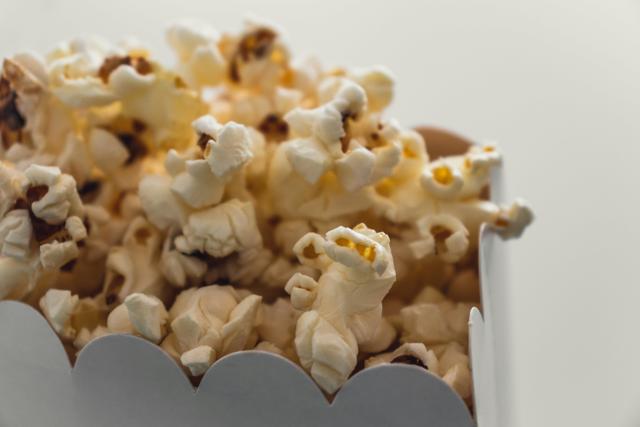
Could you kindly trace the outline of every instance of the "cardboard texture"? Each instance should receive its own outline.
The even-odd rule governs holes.
[[[506,376],[507,349],[504,301],[506,291],[504,242],[486,226],[481,231],[480,254],[480,271],[483,314],[475,308],[470,313],[470,341],[476,415],[475,423],[464,403],[443,381],[421,368],[404,365],[384,365],[362,371],[349,380],[330,403],[307,374],[289,361],[276,355],[254,351],[236,353],[220,359],[208,370],[198,388],[194,389],[180,367],[154,344],[132,336],[112,335],[97,339],[82,349],[73,368],[59,340],[44,318],[35,309],[18,302],[0,301],[0,426],[4,427],[199,426],[225,427],[240,426],[317,426],[382,427],[412,425],[442,427],[486,427],[507,426],[508,418],[503,402],[508,395],[508,384],[499,379]],[[460,138],[442,131],[420,129],[426,136],[435,131],[443,141]],[[499,179],[492,183],[492,198],[499,196]],[[496,376],[499,365],[502,375]]]

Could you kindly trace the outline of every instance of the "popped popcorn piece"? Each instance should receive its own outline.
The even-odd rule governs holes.
[[[189,86],[199,88],[199,87],[216,85],[223,80],[226,69],[226,63],[217,45],[219,35],[210,27],[190,21],[183,21],[170,26],[166,35],[167,40],[178,56],[178,71],[183,77]]]
[[[128,313],[128,317],[134,330],[145,338],[153,342],[158,343],[162,340],[166,333],[165,325],[168,318],[168,314],[161,300],[155,297],[139,293],[134,293],[127,296],[124,301]]]
[[[188,218],[187,224],[182,228],[183,234],[175,239],[176,247],[184,253],[202,252],[218,258],[227,256],[234,252],[239,252],[262,246],[261,234],[258,229],[252,204],[234,199],[209,209],[193,213]]]
[[[448,164],[446,160],[436,160],[429,165],[423,172],[421,178],[421,183],[424,189],[435,198],[442,199],[452,199],[458,196],[460,191],[463,187],[464,183],[463,177],[459,170]]]
[[[75,180],[70,175],[62,174],[59,168],[36,165],[35,164],[28,167],[25,171],[25,175],[28,180],[32,190],[39,193],[37,199],[31,203],[31,209],[34,215],[39,218],[50,224],[58,224],[62,222],[70,215],[79,216],[83,216],[84,212],[81,200],[77,192]]]
[[[527,226],[533,221],[534,217],[533,212],[528,203],[523,199],[519,198],[511,205],[504,209],[498,220],[496,221],[495,225],[500,233],[505,238],[515,238],[519,237]]]
[[[267,341],[262,341],[253,349],[255,350],[262,351],[279,355],[280,356],[287,357],[287,355],[278,347],[274,344]]]
[[[417,259],[423,258],[428,255],[435,255],[447,262],[455,262],[461,259],[466,253],[469,246],[468,232],[463,223],[454,216],[443,214],[427,216],[417,222],[419,234],[422,238],[411,243],[411,247]]]
[[[382,299],[388,292],[395,280],[395,273],[389,247],[389,240],[385,233],[378,233],[361,224],[352,229],[339,227],[327,233],[326,238],[309,232],[296,244],[295,251],[301,263],[321,267],[322,273],[318,281],[300,274],[294,275],[286,285],[286,290],[291,296],[292,306],[305,311],[297,321],[295,344],[300,363],[326,392],[333,393],[344,383],[357,364],[358,344],[372,340],[379,331],[382,311]]]
[[[473,269],[466,269],[457,273],[452,279],[447,290],[447,296],[456,301],[464,301],[471,302],[480,300],[480,284],[477,272]]]
[[[153,174],[145,176],[141,181],[139,187],[139,193],[140,199],[145,215],[150,222],[159,229],[164,230],[170,228],[180,228],[185,224],[190,211],[184,202],[175,195],[171,188],[171,178],[167,176]]]
[[[389,70],[382,66],[366,68],[352,70],[349,74],[352,79],[361,86],[362,86],[366,93],[368,102],[368,108],[375,112],[384,110],[392,101],[394,93],[394,78]]]
[[[102,294],[108,305],[123,302],[128,295],[135,293],[141,293],[157,297],[161,299],[165,298],[168,290],[167,285],[156,265],[160,256],[162,241],[160,233],[145,219],[139,216],[132,220],[123,238],[122,245],[111,248],[106,261],[106,274]]]
[[[26,142],[26,134],[33,125],[32,121],[36,112],[43,101],[44,95],[44,89],[41,82],[30,72],[14,59],[4,59],[0,84],[0,144],[2,151],[10,149],[14,145],[19,146]]]
[[[244,87],[257,88],[264,91],[270,91],[287,76],[287,65],[289,58],[289,50],[282,38],[279,30],[269,23],[253,19],[245,21],[245,31],[238,36],[227,34],[223,35],[219,45],[223,55],[228,62],[228,79],[233,82]]]
[[[230,286],[211,285],[200,288],[190,288],[180,293],[169,311],[170,333],[161,344],[165,349],[183,362],[184,366],[195,372],[202,372],[216,359],[229,353],[253,347],[257,341],[256,325],[260,322],[260,312],[261,296],[249,295],[243,298]],[[198,351],[184,355],[198,347]]]
[[[294,354],[293,342],[295,337],[296,325],[300,312],[294,309],[291,303],[286,299],[282,298],[278,298],[273,304],[263,304],[262,309],[262,322],[258,325],[257,330],[263,346],[270,347],[274,347],[278,349],[277,353],[290,355]],[[275,352],[270,349],[268,351]]]
[[[203,147],[204,155],[213,173],[219,177],[224,177],[235,171],[253,157],[250,147],[249,133],[245,127],[234,122],[230,122],[222,126],[211,115],[201,117],[193,123],[193,127],[197,132],[199,136],[198,144]]]
[[[57,333],[65,337],[74,337],[75,331],[71,325],[71,316],[79,300],[78,295],[72,295],[70,291],[66,290],[50,289],[40,301],[39,305],[46,318]]]
[[[180,363],[188,369],[192,376],[199,376],[205,373],[206,371],[216,359],[216,353],[212,348],[206,345],[202,345],[194,348],[183,353],[180,357]]]
[[[62,242],[55,241],[52,243],[46,243],[40,246],[40,261],[44,269],[52,269],[61,267],[79,256],[79,250],[76,243],[72,241]]]
[[[160,263],[160,267],[162,274],[167,281],[172,285],[179,288],[183,288],[189,284],[197,284],[201,282],[207,270],[207,264],[202,260],[194,256],[188,256],[176,250],[174,243],[174,237],[173,233],[169,233],[163,245]]]
[[[17,209],[7,213],[0,221],[0,240],[1,244],[0,251],[0,256],[14,258],[23,260],[27,259],[30,251],[30,244],[32,237],[32,226],[29,216],[29,212],[25,209]]]
[[[447,299],[437,290],[431,287],[425,287],[421,294],[416,297],[412,304],[401,309],[400,314],[402,321],[401,342],[421,342],[428,346],[448,343],[455,341],[465,346],[467,345],[469,312],[473,306],[478,304],[462,302],[456,303]]]
[[[454,342],[447,345],[443,354],[440,358],[440,373],[444,381],[459,394],[462,399],[469,399],[471,396],[471,388],[472,382],[469,362],[469,358],[465,353],[463,347],[459,344]]]
[[[422,367],[439,375],[440,367],[437,356],[432,350],[428,350],[423,343],[405,343],[392,352],[384,353],[370,358],[365,361],[365,367],[372,367],[387,363],[400,363],[414,365]]]
[[[84,216],[84,207],[78,195],[73,178],[56,168],[33,164],[23,172],[16,169],[8,163],[1,163],[0,168],[0,177],[3,195],[6,199],[3,216],[0,220],[0,252],[1,266],[6,276],[1,292],[2,296],[20,299],[30,297],[32,292],[37,291],[32,297],[34,305],[46,291],[48,284],[55,279],[60,269],[64,270],[76,260],[80,252],[79,247],[87,235],[83,220],[75,215]]]

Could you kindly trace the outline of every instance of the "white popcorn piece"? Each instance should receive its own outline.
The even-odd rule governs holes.
[[[186,253],[199,252],[206,253],[214,257],[224,257],[234,252],[238,252],[262,246],[261,234],[258,229],[252,204],[235,199],[209,209],[196,212],[190,215],[186,224],[183,228],[183,235],[176,238],[176,245],[180,251]]]
[[[251,143],[249,133],[246,127],[234,122],[230,122],[224,125],[220,125],[213,116],[207,115],[199,118],[193,122],[193,126],[197,133],[204,147],[204,155],[213,173],[218,177],[225,177],[236,171],[250,160],[253,155],[250,149]]]
[[[440,366],[437,356],[432,350],[428,350],[423,343],[405,343],[392,352],[384,353],[370,358],[365,361],[365,368],[376,366],[387,363],[400,363],[414,365],[422,367],[438,375],[440,370]]]
[[[357,69],[350,72],[350,77],[364,89],[367,97],[368,107],[370,110],[376,112],[384,110],[392,101],[394,93],[394,78],[389,70],[382,66],[369,67],[371,68]]]
[[[454,335],[448,325],[443,309],[438,304],[420,304],[404,307],[401,311],[403,334],[401,338],[403,342],[422,342],[426,345],[440,344],[449,342],[454,339]]]
[[[71,324],[71,316],[78,303],[79,299],[78,295],[72,295],[70,291],[66,290],[49,289],[45,295],[40,300],[39,305],[43,313],[55,331],[62,336],[73,338],[75,335],[75,331]]]
[[[124,304],[120,304],[113,309],[109,314],[106,327],[110,333],[134,334],[134,329],[129,318],[129,313],[127,308]]]
[[[186,204],[175,195],[171,188],[171,177],[160,175],[147,175],[140,181],[139,190],[140,201],[145,214],[148,219],[153,225],[162,230],[170,228],[181,228],[187,221],[190,210]]]
[[[219,35],[210,27],[190,21],[182,21],[171,26],[167,31],[167,40],[178,56],[178,70],[190,86],[196,87],[211,86],[219,83],[223,80],[226,69],[226,63],[217,45]]]
[[[175,176],[171,188],[174,194],[178,195],[190,208],[199,209],[219,203],[222,198],[225,187],[225,182],[212,173],[209,165],[206,160],[187,160],[185,166],[185,171]]]
[[[424,189],[432,196],[439,199],[451,199],[458,196],[464,184],[464,180],[462,174],[458,169],[453,167],[444,160],[437,160],[429,165],[423,172],[421,179],[421,183]]]
[[[391,321],[383,317],[380,322],[374,336],[367,341],[364,341],[359,344],[359,351],[366,353],[378,353],[384,351],[390,347],[397,337],[397,332]],[[377,312],[371,312],[367,318],[357,320],[367,323],[370,321],[369,317],[377,317],[381,314]],[[355,322],[352,326],[353,329],[360,327],[364,329],[368,328],[367,324],[362,324],[355,327]]]
[[[178,297],[169,312],[170,326],[172,333],[167,336],[162,345],[165,349],[179,358],[186,352],[202,346],[207,346],[212,349],[211,356],[215,358],[223,356],[231,352],[253,347],[257,340],[256,326],[260,320],[259,310],[261,301],[261,297],[252,294],[242,299],[232,287],[212,285],[200,288],[191,288],[182,292]],[[203,353],[198,352],[186,358],[186,362],[193,363],[191,357]]]
[[[254,329],[256,325],[261,321],[260,312],[262,297],[255,295],[249,295],[237,304],[230,313],[228,321],[222,326],[222,354],[227,354],[241,350],[247,347],[247,343],[256,339]]]
[[[58,268],[77,258],[79,254],[79,250],[76,242],[71,241],[61,242],[53,241],[55,242],[44,244],[40,246],[40,261],[44,269],[53,269]]]
[[[87,231],[82,219],[77,216],[72,216],[67,218],[65,222],[65,228],[74,242],[78,242],[87,238]]]
[[[197,284],[201,281],[205,274],[207,269],[206,263],[196,257],[185,255],[176,250],[173,241],[174,237],[170,232],[163,245],[160,266],[161,271],[165,279],[172,285],[178,288],[183,288],[190,284]]]
[[[161,300],[155,297],[139,293],[134,293],[127,296],[123,302],[128,312],[128,317],[134,330],[143,337],[155,343],[159,343],[164,337],[166,333],[165,325],[167,322],[168,314]]]
[[[455,303],[447,298],[439,291],[431,287],[425,287],[422,292],[418,295],[411,305],[402,308],[400,312],[402,337],[401,342],[421,342],[428,346],[446,344],[455,341],[465,346],[468,338],[468,327],[469,313],[472,307],[478,304],[465,302]]]
[[[373,173],[376,161],[375,155],[370,151],[362,147],[360,147],[351,151],[343,157],[335,162],[336,173],[340,181],[347,191],[354,191],[363,187],[370,183]]]
[[[293,348],[293,342],[295,335],[296,323],[300,313],[294,309],[291,303],[287,300],[283,298],[278,298],[273,304],[264,304],[262,308],[262,321],[257,328],[258,333],[264,344],[267,342],[271,345],[279,349],[280,353],[290,353]]]
[[[122,245],[113,247],[110,251],[106,261],[106,275],[102,293],[109,305],[115,302],[123,302],[128,295],[135,293],[142,293],[163,299],[167,292],[167,286],[157,266],[162,244],[161,235],[153,226],[142,217],[136,217],[131,222],[123,238]]]
[[[0,257],[0,276],[2,279],[0,282],[0,299],[11,298],[9,297],[21,298],[30,292],[35,286],[35,279],[33,276],[33,267],[30,263],[9,257]]]
[[[324,240],[319,235],[307,234],[295,248],[301,262],[324,263],[322,274],[317,282],[308,276],[294,275],[287,284],[286,290],[292,297],[292,306],[305,310],[297,322],[295,344],[300,363],[327,393],[333,393],[343,384],[355,367],[359,344],[371,341],[379,331],[382,311],[382,299],[388,292],[396,279],[389,247],[389,238],[383,233],[377,233],[362,224],[352,229],[340,227],[330,231]],[[319,260],[321,254],[327,257]],[[353,295],[359,295],[354,300]]]
[[[203,375],[216,359],[216,352],[209,346],[203,345],[194,348],[183,353],[180,357],[180,363],[188,369],[193,377]]]
[[[454,342],[447,345],[444,352],[440,358],[440,372],[442,379],[464,399],[469,399],[471,396],[471,386],[472,381],[469,362],[469,357],[465,354],[464,350],[460,344]]]
[[[0,221],[0,256],[26,260],[28,257],[31,249],[30,244],[32,236],[32,227],[28,211],[24,209],[18,209],[8,212]]]
[[[421,259],[428,255],[435,255],[447,262],[455,262],[459,260],[466,254],[469,247],[468,231],[462,222],[452,215],[442,214],[426,216],[417,222],[420,239],[411,243],[411,247],[417,259]]]
[[[78,350],[80,350],[85,346],[91,341],[97,338],[111,334],[111,333],[105,326],[99,325],[92,330],[85,328],[81,328],[77,334],[73,342],[74,347]]]
[[[55,167],[42,166],[33,164],[25,170],[25,174],[31,186],[47,186],[47,191],[43,197],[31,204],[31,209],[34,215],[50,224],[58,224],[64,222],[67,216],[74,215],[79,216],[83,216],[84,212],[82,202],[77,192],[75,179],[68,174],[62,174],[59,168]]]
[[[121,167],[126,163],[129,157],[129,153],[125,147],[114,134],[104,129],[98,128],[93,128],[89,136],[89,145],[92,156],[97,166],[107,173],[112,174],[116,172]]]
[[[516,238],[520,236],[524,230],[534,219],[534,215],[532,210],[528,203],[523,199],[516,199],[511,205],[503,209],[501,214],[495,224],[500,234],[505,238]]]

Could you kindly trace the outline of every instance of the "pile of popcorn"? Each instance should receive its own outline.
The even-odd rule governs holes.
[[[141,44],[131,40],[115,45],[99,39],[77,39],[60,45],[44,57],[25,52],[3,60],[0,92],[0,299],[19,299],[40,309],[72,355],[94,338],[113,333],[131,333],[159,345],[196,380],[220,357],[237,351],[253,349],[276,353],[302,366],[327,394],[335,393],[356,370],[384,363],[415,363],[443,379],[468,403],[472,397],[467,325],[470,307],[479,305],[477,255],[479,226],[488,222],[504,237],[518,237],[534,216],[522,199],[501,207],[485,199],[491,169],[502,160],[494,145],[472,146],[462,155],[430,159],[422,135],[383,115],[394,94],[394,80],[387,68],[324,68],[314,57],[293,58],[281,31],[271,24],[250,20],[239,34],[219,34],[209,27],[184,21],[168,28],[167,39],[178,60],[172,69],[159,64]]]

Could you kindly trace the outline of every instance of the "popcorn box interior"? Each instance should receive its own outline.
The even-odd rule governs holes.
[[[474,144],[448,132],[431,128],[410,129],[384,114],[393,97],[394,77],[385,67],[327,68],[314,58],[292,57],[284,32],[269,23],[250,19],[240,33],[219,33],[205,25],[182,22],[169,27],[166,38],[177,57],[171,68],[159,63],[142,44],[129,40],[116,45],[94,37],[62,43],[46,55],[22,52],[4,60],[0,82],[0,426],[257,425],[307,425],[382,426],[414,424],[482,427],[508,425],[508,326],[505,238],[519,237],[534,216],[525,200],[500,204],[499,151],[494,143]]]

